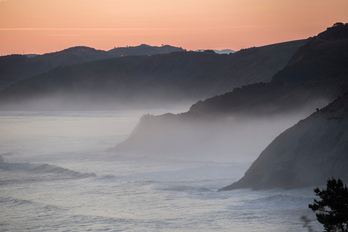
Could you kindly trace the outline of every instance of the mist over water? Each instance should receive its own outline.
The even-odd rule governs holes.
[[[196,153],[193,157],[179,155],[152,155],[145,152],[134,154],[110,153],[108,149],[125,140],[135,127],[143,113],[134,111],[123,112],[0,112],[0,231],[186,231],[306,231],[300,218],[303,214],[314,220],[314,216],[307,208],[307,204],[312,202],[314,195],[312,188],[289,190],[276,189],[264,191],[252,191],[248,189],[222,192],[216,190],[240,179],[257,155],[251,154],[249,159],[244,159],[236,154],[232,154],[233,160],[226,155],[216,158],[207,151],[202,160]],[[266,132],[254,135],[253,139],[261,136],[265,140]],[[164,110],[148,112],[155,114],[163,113]],[[271,129],[266,123],[262,127]],[[252,124],[249,129],[256,129]]]
[[[159,116],[153,116],[151,115],[142,117],[130,136],[123,142],[117,145],[114,150],[117,152],[125,152],[129,155],[134,155],[134,153],[138,153],[161,157],[175,157],[180,159],[222,162],[238,162],[249,163],[253,162],[266,147],[279,135],[302,119],[310,115],[310,111],[303,111],[298,113],[273,115],[268,117],[242,116],[224,117],[223,115],[219,116],[199,116],[187,114],[175,115],[167,114]]]

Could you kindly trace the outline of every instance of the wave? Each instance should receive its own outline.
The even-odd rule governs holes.
[[[173,186],[162,188],[161,189],[161,190],[168,191],[187,192],[212,192],[214,191],[208,188],[203,187],[199,187],[183,185],[175,185],[177,186]]]
[[[251,206],[255,208],[266,209],[287,209],[291,210],[302,209],[304,205],[307,205],[311,201],[313,197],[312,190],[308,188],[298,189],[296,191],[292,190],[285,190],[281,189],[265,191],[258,195],[253,199],[245,202],[246,206]]]
[[[0,198],[0,203],[4,203],[9,204],[9,203],[15,205],[20,205],[33,204],[33,202],[28,200],[21,199],[10,197],[3,197],[5,198]]]
[[[92,177],[96,177],[96,173],[83,173],[64,168],[58,166],[47,164],[42,164],[20,163],[7,163],[0,159],[0,170],[4,171],[17,172],[26,172],[26,179],[34,180],[61,179],[79,179]],[[42,176],[41,178],[37,177],[38,178],[34,178],[29,174]]]
[[[97,178],[100,180],[110,180],[117,179],[117,177],[113,175],[103,175]]]
[[[41,173],[49,173],[60,174],[73,177],[74,178],[79,178],[96,177],[96,174],[92,173],[83,173],[60,167],[53,165],[46,164],[43,164],[36,166],[29,169],[28,171],[32,172]]]

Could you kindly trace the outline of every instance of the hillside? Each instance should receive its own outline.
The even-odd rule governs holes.
[[[245,174],[243,178],[229,186],[225,187],[220,190],[230,190],[240,188],[246,188],[261,189],[277,187],[286,188],[293,188],[316,185],[324,185],[330,177],[340,178],[347,183],[348,175],[347,169],[348,163],[348,94],[345,95],[307,118],[301,121],[278,136],[260,155]]]
[[[324,39],[330,34],[342,29],[336,27],[308,40],[306,44],[295,53],[288,65],[274,76],[270,83],[258,83],[236,88],[231,92],[204,100],[192,105],[189,111],[180,115],[145,116],[130,137],[122,143],[116,146],[114,150],[127,151],[145,151],[149,153],[170,151],[174,149],[182,151],[195,150],[216,152],[222,148],[227,148],[222,152],[230,152],[231,155],[236,153],[257,155],[280,133],[301,119],[306,117],[317,109],[324,106],[347,90],[348,76],[348,67],[341,60],[345,61],[348,57],[348,37],[337,37],[329,36],[330,40]],[[306,76],[309,69],[313,73],[317,72],[316,67],[320,68],[319,74],[310,78]],[[293,82],[292,78],[296,79],[299,75],[304,77],[301,82]],[[343,30],[348,30],[348,25],[344,25]],[[319,50],[321,56],[317,55]]]
[[[213,53],[181,52],[141,57],[131,56],[96,61],[68,66],[61,66],[47,72],[14,84],[0,93],[1,100],[0,105],[1,109],[110,109],[117,109],[121,107],[140,108],[166,107],[176,104],[192,102],[226,92],[243,85],[253,83],[270,81],[273,75],[285,66],[296,51],[305,41],[301,40],[256,48],[246,49],[230,55],[221,55]]]
[[[168,45],[159,47],[144,45],[133,47],[121,47],[113,49],[109,51],[97,50],[96,49],[82,46],[73,47],[57,52],[49,53],[32,57],[24,55],[18,55],[0,56],[0,90],[19,81],[42,73],[55,68],[85,62],[116,57],[127,56],[136,56],[145,55],[147,56],[157,54],[163,54],[180,51],[185,51],[181,48],[173,47]]]
[[[242,88],[238,88],[231,92],[199,102],[191,107],[190,111],[198,112],[204,114],[214,114],[218,113],[229,114],[264,114],[285,112],[291,110],[302,107],[310,102],[324,100],[333,101],[336,97],[345,93],[348,89],[348,24],[345,25],[332,27],[312,38],[294,54],[286,67],[275,74],[272,79],[271,83],[246,86]]]
[[[50,53],[42,55],[35,56],[30,58],[24,55],[18,55],[0,56],[0,89],[4,89],[4,88],[21,80],[26,79],[32,76],[42,73],[59,66],[63,66],[81,62],[83,62],[100,59],[104,59],[108,57],[106,51],[96,50],[92,48],[84,47],[72,47],[59,52]]]

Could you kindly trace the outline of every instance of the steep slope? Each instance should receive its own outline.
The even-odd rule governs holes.
[[[217,114],[215,113],[240,114],[265,114],[279,112],[283,112],[297,108],[309,103],[317,100],[326,99],[330,102],[347,91],[348,87],[348,24],[332,27],[312,38],[294,54],[289,63],[286,67],[274,75],[271,83],[250,86],[246,86],[241,89],[235,89],[235,91],[211,98],[193,105],[190,110],[204,114]]]
[[[338,81],[342,81],[342,77],[347,76],[348,70],[347,62],[348,64],[348,42],[347,44],[348,36],[348,24],[344,25],[334,26],[319,34],[298,50],[291,59],[287,67],[282,70],[274,76],[273,80],[282,81],[287,83],[300,84],[319,82],[323,82],[323,85],[333,85],[335,82],[338,86],[344,83],[340,82],[336,83]]]
[[[230,190],[240,188],[247,188],[260,189],[276,187],[287,188],[292,188],[325,184],[327,180],[332,177],[340,178],[344,181],[348,181],[348,174],[347,170],[348,164],[348,94],[347,94],[298,123],[281,134],[265,149],[240,180],[220,190]]]
[[[133,107],[141,106],[145,107],[163,107],[188,101],[192,102],[229,91],[236,87],[252,83],[270,81],[273,75],[287,64],[292,55],[305,41],[295,41],[256,48],[248,49],[229,55],[221,55],[213,53],[179,52],[167,54],[140,57],[130,56],[92,62],[70,66],[59,67],[46,73],[28,79],[13,85],[0,93],[1,99],[1,109],[30,109],[43,107],[47,109],[45,102],[49,102],[48,107],[52,109],[64,109],[63,103],[68,103],[68,108],[74,108],[74,104],[80,108],[91,109],[102,108],[103,104],[110,108],[126,105]]]

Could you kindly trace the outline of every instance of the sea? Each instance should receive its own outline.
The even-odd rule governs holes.
[[[252,162],[235,160],[224,161],[211,159],[189,159],[147,154],[124,154],[107,151],[127,138],[136,126],[143,112],[139,111],[58,112],[12,112],[2,111],[0,115],[0,231],[136,231],[242,231],[254,232],[259,231],[276,232],[319,231],[323,229],[316,221],[314,213],[308,209],[308,204],[313,202],[315,195],[312,187],[288,190],[282,189],[273,189],[258,191],[246,189],[218,192],[219,189],[241,178]],[[159,109],[145,112],[158,115],[167,111]],[[309,224],[305,226],[304,216],[309,220]]]

